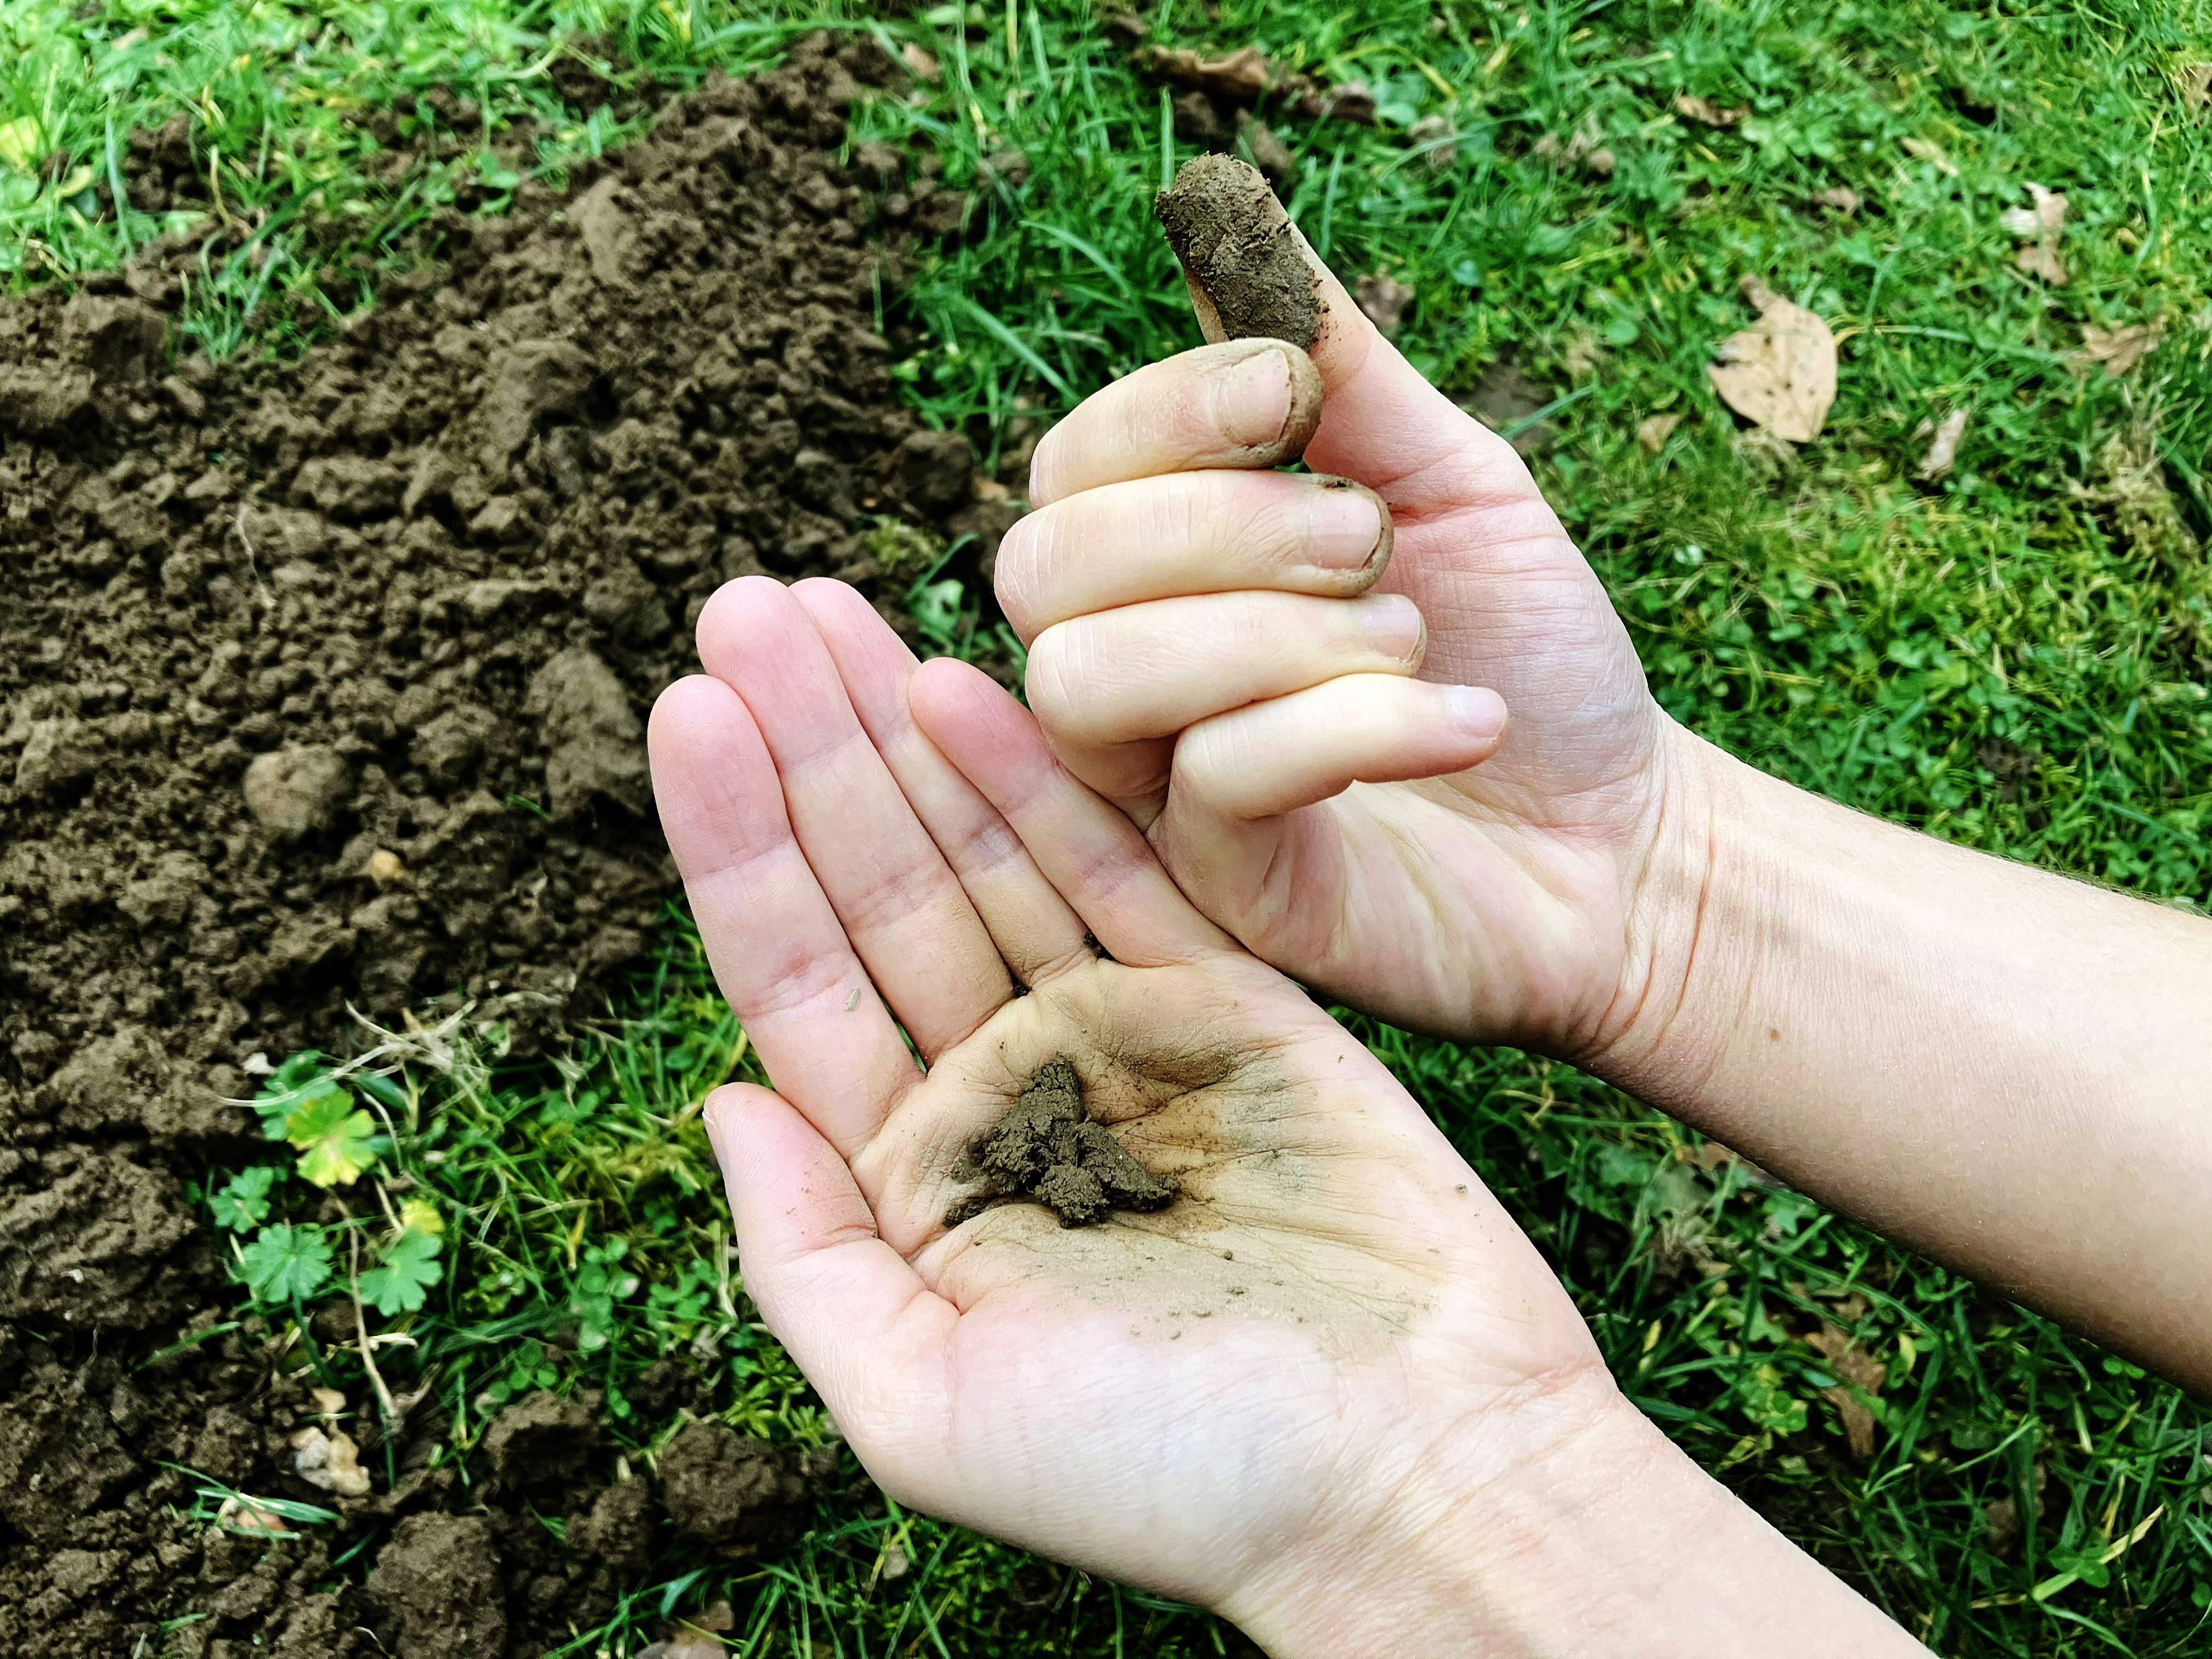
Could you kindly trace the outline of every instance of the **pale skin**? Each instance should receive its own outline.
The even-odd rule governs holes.
[[[913,1505],[1222,1611],[1277,1655],[1911,1653],[1918,1646],[1699,1473],[1621,1399],[1559,1284],[1412,1099],[1282,973],[1408,1025],[1559,1054],[1670,1107],[1807,1189],[2202,1388],[2212,1383],[2211,1112],[2188,1050],[2212,1023],[2212,930],[2199,921],[1929,842],[1802,797],[1704,747],[1657,710],[1606,597],[1510,453],[1430,391],[1326,282],[1331,320],[1311,356],[1327,398],[1310,459],[1389,501],[1396,550],[1377,582],[1356,492],[1263,470],[1304,367],[1267,343],[1210,348],[1139,371],[1073,414],[1038,451],[1030,516],[1000,552],[1000,598],[1032,647],[1030,695],[1045,727],[970,669],[914,660],[858,595],[833,583],[739,582],[715,596],[697,627],[706,673],[665,694],[651,731],[659,808],[722,986],[777,1086],[721,1091],[707,1113],[728,1184],[746,1285],[877,1480]],[[963,1152],[1054,1054],[1069,1057],[1126,1147],[1184,1186],[1169,1209],[1073,1231],[1020,1202],[947,1229]]]
[[[1350,593],[1340,572],[1373,524],[1350,522],[1357,495],[1291,474],[1222,469],[1220,430],[1257,431],[1287,409],[1295,362],[1279,343],[1215,344],[1145,368],[1091,398],[1039,446],[1030,516],[1008,538],[997,566],[1001,603],[1031,648],[1029,690],[1056,755],[1133,818],[1195,905],[1264,960],[1357,1007],[1468,1042],[1517,1043],[1573,1061],[1674,1112],[1838,1209],[2082,1331],[2201,1394],[2212,1386],[2212,922],[1883,825],[1763,776],[1679,727],[1654,702],[1624,626],[1515,453],[1425,383],[1317,265],[1329,319],[1310,356],[1326,397],[1310,465],[1356,479],[1388,503],[1395,546],[1379,578]],[[1381,664],[1348,619],[1397,595],[1426,620],[1423,648]],[[1129,689],[1127,641],[1141,640],[1142,694]]]
[[[1564,1290],[1463,1160],[1357,1039],[1190,906],[1128,820],[1055,763],[1026,712],[976,672],[947,661],[920,667],[864,600],[841,585],[748,580],[718,593],[698,623],[705,675],[665,693],[650,729],[659,808],[720,984],[777,1087],[720,1090],[706,1115],[728,1187],[745,1286],[876,1480],[907,1504],[1222,1611],[1276,1655],[1917,1653],[1917,1645],[1702,1474],[1623,1400]],[[1063,1054],[1077,1066],[1093,1114],[1182,1190],[1168,1209],[1069,1230],[1034,1202],[1006,1203],[949,1229],[945,1213],[975,1188],[959,1165],[1040,1064]]]

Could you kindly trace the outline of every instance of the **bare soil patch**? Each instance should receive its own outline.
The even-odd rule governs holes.
[[[346,1416],[373,1490],[342,1498],[301,1478],[293,1439],[328,1412],[253,1322],[146,1367],[146,1359],[225,1318],[235,1299],[181,1185],[256,1145],[246,1062],[339,1038],[351,1007],[388,1020],[428,998],[471,1003],[526,1048],[604,1006],[678,886],[653,817],[641,732],[653,697],[695,662],[690,627],[709,592],[733,576],[836,574],[896,599],[921,539],[870,528],[973,511],[968,440],[925,430],[893,401],[878,319],[913,228],[959,223],[895,149],[841,165],[847,106],[895,69],[870,46],[813,40],[758,81],[715,80],[663,107],[649,139],[581,172],[567,196],[527,188],[507,218],[447,222],[443,261],[296,363],[234,367],[184,355],[169,313],[191,246],[163,246],[127,272],[0,306],[0,1649],[127,1654],[158,1620],[207,1615],[168,1639],[184,1654],[535,1654],[601,1618],[669,1528],[655,1483],[621,1473],[589,1403],[528,1402],[487,1435],[472,1488],[430,1455],[451,1425],[426,1409],[387,1447],[365,1410]],[[821,1472],[777,1450],[718,1443],[702,1450],[758,1478],[694,1530],[727,1548],[775,1546],[801,1527]],[[342,1520],[271,1540],[180,1519],[198,1486],[171,1462],[248,1492],[337,1509]],[[138,143],[138,193],[185,190],[167,136]],[[528,1512],[573,1518],[564,1547]]]

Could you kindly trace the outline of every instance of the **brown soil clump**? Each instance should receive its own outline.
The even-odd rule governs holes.
[[[971,1176],[983,1182],[981,1194],[967,1200],[945,1218],[947,1226],[959,1225],[999,1197],[1019,1194],[1034,1198],[1058,1213],[1064,1226],[1090,1225],[1115,1210],[1154,1212],[1172,1202],[1179,1188],[1174,1178],[1147,1170],[1107,1129],[1087,1115],[1080,1079],[1071,1061],[1058,1056],[1033,1073],[1017,1101],[973,1150]]]
[[[1170,188],[1158,194],[1154,209],[1185,274],[1208,340],[1261,337],[1281,339],[1303,349],[1311,348],[1320,331],[1322,313],[1315,277],[1296,244],[1291,223],[1264,176],[1235,156],[1209,154],[1194,157],[1180,168]]]
[[[811,1516],[818,1455],[736,1432],[717,1421],[702,1421],[685,1428],[659,1455],[659,1467],[665,1506],[678,1531],[738,1559],[786,1547],[803,1532]]]
[[[470,1482],[447,1445],[452,1402],[425,1401],[387,1443],[370,1401],[345,1414],[372,1491],[343,1497],[302,1478],[291,1438],[325,1419],[257,1318],[219,1334],[238,1302],[183,1188],[261,1146],[245,1061],[344,1041],[348,1005],[390,1021],[428,999],[501,1023],[525,1049],[603,1006],[678,884],[653,820],[641,734],[653,697],[696,662],[690,627],[713,588],[742,574],[836,574],[896,595],[909,583],[932,541],[897,529],[974,510],[967,440],[921,430],[894,399],[876,309],[900,279],[902,154],[850,171],[838,160],[848,103],[893,68],[872,45],[813,38],[771,76],[709,82],[662,108],[648,139],[582,169],[569,197],[526,185],[506,219],[442,222],[443,264],[428,266],[298,362],[218,364],[184,353],[170,314],[192,246],[164,244],[124,273],[0,302],[0,1651],[152,1652],[157,1622],[199,1613],[163,1651],[533,1656],[603,1620],[671,1529],[592,1422],[601,1403],[528,1402],[490,1431]],[[194,1478],[163,1464],[341,1513],[274,1540],[214,1529]],[[724,1529],[723,1544],[775,1547],[793,1528],[763,1519]],[[794,1514],[795,1453],[760,1516]],[[529,1512],[572,1517],[571,1549]],[[152,168],[169,139],[133,149]]]

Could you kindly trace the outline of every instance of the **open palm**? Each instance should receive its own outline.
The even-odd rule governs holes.
[[[1126,819],[1056,765],[1026,713],[972,669],[915,662],[858,594],[831,582],[786,589],[757,578],[723,590],[700,620],[704,676],[672,687],[655,711],[651,742],[659,806],[719,979],[777,1087],[724,1089],[707,1114],[729,1186],[746,1286],[877,1480],[902,1500],[1078,1563],[1234,1611],[1274,1574],[1328,1572],[1335,1540],[1432,1522],[1494,1477],[1571,1439],[1618,1401],[1579,1316],[1524,1237],[1386,1070],[1299,990],[1197,915]],[[1181,1192],[1165,1209],[1071,1229],[1036,1202],[1005,1201],[948,1228],[947,1215],[976,1191],[969,1154],[1042,1063],[1071,1060],[1093,1117]]]

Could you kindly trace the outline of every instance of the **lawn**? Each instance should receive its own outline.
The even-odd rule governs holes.
[[[1155,45],[1261,51],[1280,65],[1372,92],[1375,121],[1278,119],[1295,164],[1285,202],[1346,280],[1386,275],[1412,291],[1399,342],[1433,380],[1513,429],[1627,617],[1661,701],[1706,738],[1808,788],[1954,841],[2201,910],[2212,905],[2212,4],[1954,8],[1924,0],[1673,4],[1162,3],[1144,15]],[[217,263],[191,290],[186,326],[218,353],[293,353],[374,295],[441,208],[496,213],[520,179],[635,136],[615,105],[574,125],[547,89],[556,49],[580,33],[669,85],[768,62],[804,27],[871,28],[926,72],[855,112],[852,140],[926,138],[973,203],[969,234],[924,262],[900,301],[921,343],[893,370],[927,419],[1009,444],[1109,378],[1198,340],[1149,198],[1194,149],[1172,98],[1085,0],[939,7],[907,18],[697,1],[321,4],[14,1],[0,16],[0,270],[15,284],[70,279],[170,227],[112,204],[129,137],[189,107],[221,141],[222,189],[241,213],[267,208],[262,257]],[[1568,1067],[1513,1052],[1462,1049],[1360,1024],[1559,1267],[1626,1389],[1693,1455],[1943,1655],[2190,1654],[2212,1640],[2212,1421],[2172,1388],[1748,1172],[1674,1123]],[[745,1302],[696,1108],[717,1081],[757,1073],[682,916],[669,918],[657,969],[557,1063],[507,1064],[493,1039],[435,1033],[396,1038],[391,1075],[321,1088],[328,1133],[304,1150],[413,1178],[419,1243],[377,1268],[413,1339],[386,1382],[432,1376],[464,1475],[489,1412],[530,1389],[604,1389],[612,1433],[641,1460],[677,1431],[625,1394],[664,1352],[693,1355],[732,1425],[816,1445],[835,1431]],[[879,1502],[831,1506],[789,1555],[739,1568],[670,1547],[619,1620],[563,1651],[627,1656],[662,1634],[668,1613],[728,1595],[742,1654],[1213,1654],[1237,1639],[1205,1614],[1059,1568]],[[1839,395],[1820,438],[1794,451],[1750,440],[1705,377],[1715,343],[1751,322],[1745,277],[1819,312],[1840,339]],[[305,1173],[206,1181],[210,1224],[242,1240],[240,1310],[281,1323],[331,1293]],[[376,112],[437,82],[464,90],[495,119],[540,118],[534,154],[477,149],[402,187],[382,182]],[[948,645],[989,629],[987,599],[927,586],[915,599]],[[2017,229],[2033,185],[2064,193],[2066,218],[2047,249]],[[1921,477],[1934,429],[1965,412],[1950,470]]]

